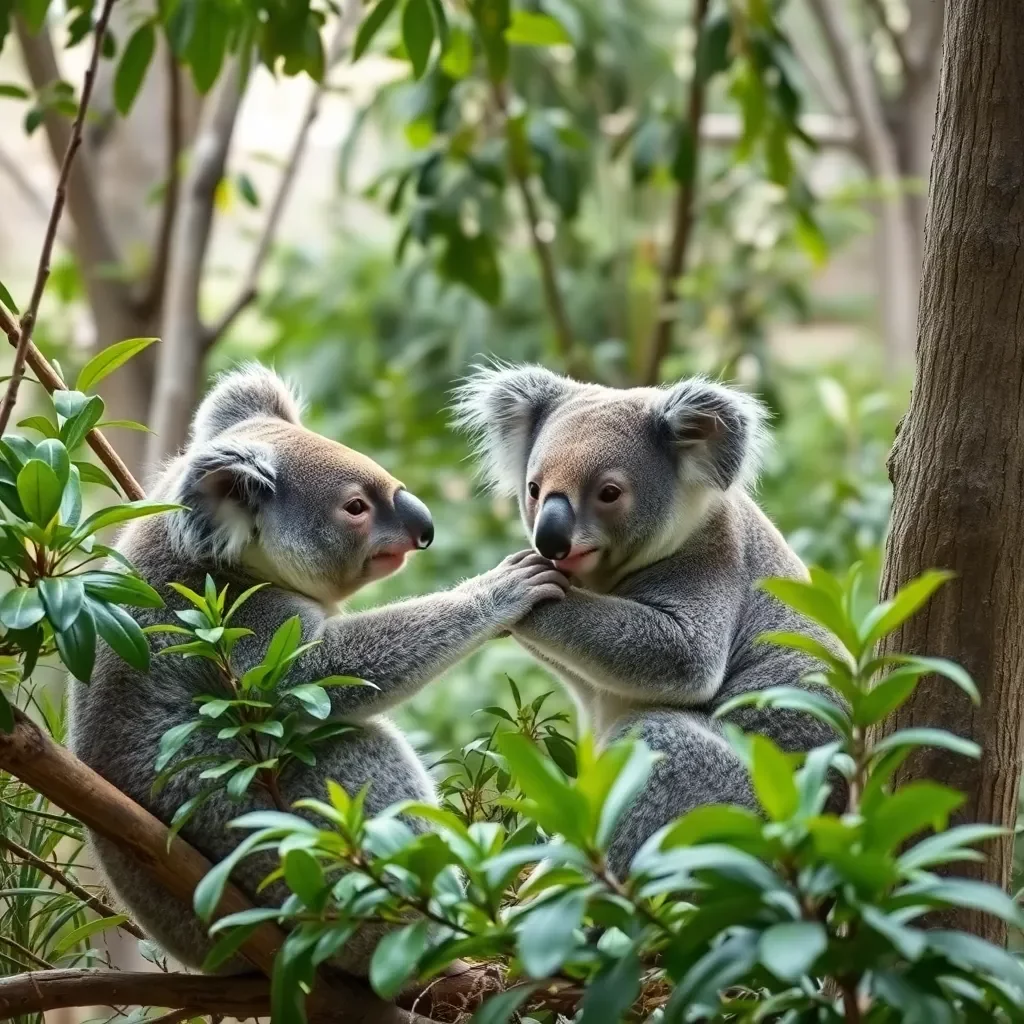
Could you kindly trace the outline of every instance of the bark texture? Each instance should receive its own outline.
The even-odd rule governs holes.
[[[978,763],[939,751],[926,752],[907,764],[902,778],[929,777],[956,787],[968,794],[960,819],[1012,826],[1016,818],[1024,733],[1024,302],[1024,5],[1018,0],[952,0],[947,6],[942,71],[931,179],[914,395],[889,463],[896,495],[882,587],[886,595],[929,566],[953,569],[958,575],[888,643],[888,649],[950,657],[965,665],[979,685],[983,702],[977,709],[951,686],[926,682],[888,728],[933,725],[975,739],[985,750]],[[962,872],[1008,887],[1012,863],[1012,836],[990,844],[987,863],[964,865]],[[1003,925],[974,911],[957,914],[955,924],[997,942],[1006,940]]]

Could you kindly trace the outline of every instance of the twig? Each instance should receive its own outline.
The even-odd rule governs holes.
[[[84,77],[78,111],[71,127],[70,136],[60,169],[55,195],[40,257],[34,285],[29,305],[20,322],[20,336],[16,348],[12,374],[0,407],[0,436],[4,432],[11,416],[24,372],[28,348],[46,283],[50,273],[50,262],[67,196],[68,183],[75,155],[81,144],[83,127],[95,80],[106,30],[115,0],[105,0],[94,28],[94,45],[89,65]]]
[[[324,77],[314,88],[308,99],[305,111],[268,212],[253,258],[238,294],[218,321],[204,331],[204,346],[207,350],[223,336],[242,312],[256,300],[260,275],[271,250],[306,148],[310,131],[319,114],[322,100],[327,86],[327,75],[346,52],[352,33],[359,22],[360,4],[350,0],[342,14],[328,52]]]
[[[890,41],[897,55],[904,76],[908,76],[913,73],[914,66],[907,52],[903,36],[892,28],[889,22],[881,0],[867,0],[868,5],[880,27]]]
[[[69,892],[77,897],[87,906],[101,917],[119,916],[117,911],[106,904],[96,896],[70,878],[61,870],[6,836],[0,835],[0,846],[22,861],[28,864],[60,885]],[[147,936],[130,920],[123,923],[118,927],[143,941]]]
[[[686,259],[692,234],[693,215],[697,186],[699,144],[705,97],[705,81],[696,66],[690,85],[687,119],[684,129],[691,134],[694,157],[690,173],[679,185],[675,200],[672,237],[662,272],[656,318],[643,382],[650,385],[658,383],[661,365],[669,350],[676,313],[675,306],[677,282],[686,268]],[[699,52],[699,47],[709,0],[695,0],[693,12],[693,33],[695,41],[695,52]]]
[[[93,429],[86,437],[86,441],[120,486],[127,497],[133,500],[145,499],[145,492],[105,437],[99,430]],[[67,390],[66,384],[34,344],[29,342],[26,352],[26,361],[40,382],[51,394],[56,391]],[[18,347],[20,340],[20,332],[17,322],[0,302],[0,326],[12,345]]]
[[[18,953],[31,963],[45,970],[50,969],[52,965],[32,951],[8,936],[0,935],[0,942],[5,944]]]
[[[182,139],[181,79],[173,50],[166,45],[168,94],[167,117],[167,171],[160,223],[147,285],[138,303],[140,316],[151,317],[160,307],[165,289],[171,242],[178,204]]]

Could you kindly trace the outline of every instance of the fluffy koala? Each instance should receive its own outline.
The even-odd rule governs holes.
[[[400,800],[435,801],[433,784],[404,736],[381,715],[542,602],[562,598],[568,582],[548,561],[528,551],[449,591],[356,614],[336,614],[336,603],[366,584],[399,568],[410,551],[430,545],[434,531],[428,509],[375,461],[301,426],[295,400],[280,378],[257,366],[225,376],[197,410],[187,449],[164,470],[153,497],[185,504],[189,510],[137,521],[120,536],[117,547],[174,608],[185,605],[166,584],[175,580],[201,592],[207,572],[237,595],[256,582],[270,582],[244,605],[232,623],[255,631],[234,649],[240,671],[258,663],[273,631],[290,616],[300,616],[304,639],[321,641],[297,661],[289,681],[297,683],[339,674],[357,676],[380,687],[331,688],[333,716],[361,726],[318,748],[315,768],[297,764],[279,780],[285,801],[323,795],[328,778],[354,793],[370,780],[367,808],[373,814]],[[91,684],[70,683],[71,747],[80,758],[165,822],[204,787],[197,768],[179,774],[155,796],[151,792],[160,738],[167,730],[196,716],[195,696],[216,689],[210,663],[198,659],[154,658],[149,674],[140,674],[106,648],[100,650]],[[155,885],[141,867],[109,841],[92,836],[98,861],[117,894],[153,938],[185,965],[200,966],[212,943],[191,911]],[[201,806],[182,835],[213,861],[221,860],[244,836],[225,825],[246,810],[272,806],[263,793],[252,791],[241,804],[218,794]],[[258,857],[247,859],[233,877],[256,901],[273,904],[286,895],[280,882],[257,895],[257,886],[273,864]],[[379,933],[366,928],[343,950],[342,965],[363,973]],[[193,736],[181,756],[224,753],[230,744],[204,732]],[[142,625],[169,621],[169,610],[140,610],[136,616]]]
[[[457,423],[474,433],[492,486],[518,497],[523,522],[536,550],[573,579],[565,601],[537,608],[512,627],[512,636],[566,682],[599,741],[636,733],[662,755],[649,784],[621,822],[610,851],[613,868],[623,872],[642,843],[662,825],[698,805],[723,801],[755,806],[748,773],[723,736],[713,711],[742,691],[797,684],[814,663],[801,653],[754,643],[764,630],[807,630],[807,623],[752,584],[767,576],[805,577],[805,567],[748,494],[764,443],[764,410],[754,398],[704,379],[684,380],[672,387],[619,390],[570,380],[535,366],[481,369],[459,389],[456,407]],[[805,714],[746,708],[730,716],[743,729],[766,734],[787,750],[805,749],[830,739],[827,728]]]

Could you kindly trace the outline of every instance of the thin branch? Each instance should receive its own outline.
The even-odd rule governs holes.
[[[342,14],[328,52],[325,73],[322,81],[316,84],[308,99],[305,111],[268,212],[251,264],[238,293],[219,320],[204,332],[204,346],[207,350],[224,335],[241,313],[257,299],[260,275],[270,253],[305,151],[311,128],[319,114],[323,96],[327,86],[327,75],[347,51],[352,34],[359,22],[360,4],[350,0]]]
[[[675,201],[673,219],[673,233],[662,271],[656,316],[643,382],[650,385],[658,383],[662,363],[667,355],[671,342],[673,325],[676,318],[676,289],[678,280],[684,272],[692,231],[697,185],[699,146],[705,101],[705,83],[696,66],[690,85],[686,124],[683,128],[690,133],[693,141],[693,161],[689,173],[679,185]],[[699,52],[699,47],[709,0],[695,0],[693,12],[693,34],[695,41],[695,52]]]
[[[8,936],[0,935],[0,942],[5,944],[27,960],[31,964],[44,970],[52,969],[52,965],[29,949]]]
[[[496,107],[504,122],[506,132],[509,136],[509,166],[522,199],[528,225],[531,243],[538,263],[545,302],[552,320],[559,352],[567,369],[572,373],[576,359],[574,335],[558,282],[553,252],[549,242],[541,233],[541,215],[531,188],[528,170],[516,156],[516,148],[511,137],[511,122],[509,118],[507,100],[502,83],[492,81],[492,93]]]
[[[90,62],[84,77],[77,115],[72,123],[67,146],[61,165],[54,199],[40,257],[30,303],[20,322],[20,337],[17,344],[11,378],[0,406],[0,436],[4,433],[14,407],[24,372],[28,348],[46,283],[49,277],[52,254],[67,196],[68,184],[76,153],[81,145],[83,126],[92,93],[108,23],[115,0],[105,0],[94,27],[94,43]]]
[[[180,162],[183,143],[182,116],[182,93],[180,72],[170,45],[166,45],[167,107],[167,169],[161,215],[148,282],[137,306],[141,317],[150,317],[160,308],[165,290],[172,235],[178,206],[180,177]]]
[[[882,0],[867,0],[867,4],[879,26],[891,43],[899,61],[902,74],[906,77],[913,73],[913,63],[910,59],[905,45],[905,41],[902,34],[896,31],[889,22]]]
[[[0,846],[22,861],[48,877],[80,900],[90,909],[103,918],[118,916],[118,912],[106,904],[87,889],[75,882],[56,866],[39,857],[31,851],[0,833]],[[147,936],[130,920],[123,923],[118,927],[141,940]]]
[[[132,500],[145,499],[145,492],[116,452],[100,431],[93,428],[86,437],[87,443],[120,486],[124,494]],[[56,391],[67,390],[66,384],[34,344],[30,342],[26,350],[26,361],[40,382],[51,394]],[[21,334],[18,324],[10,312],[0,302],[0,328],[15,348],[20,345]]]

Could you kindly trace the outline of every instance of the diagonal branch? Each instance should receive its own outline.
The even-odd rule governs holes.
[[[913,70],[913,63],[910,59],[907,51],[903,35],[895,30],[889,22],[882,0],[867,0],[867,4],[879,26],[889,40],[897,56],[902,73],[905,77],[910,75]]]
[[[124,494],[132,500],[145,499],[145,493],[123,461],[99,430],[93,429],[86,437],[86,441],[120,486]],[[29,342],[26,348],[26,362],[49,393],[67,389],[66,384],[34,344]],[[15,318],[0,302],[0,328],[7,336],[12,346],[17,349],[21,343],[21,333]]]
[[[119,915],[117,911],[110,907],[88,890],[71,879],[66,873],[8,837],[0,834],[0,848],[5,849],[19,860],[45,875],[83,902],[87,907],[102,917],[106,918]],[[146,939],[145,935],[132,921],[126,921],[118,927],[139,939]],[[0,1009],[2,1009],[2,999],[0,999]]]
[[[656,317],[643,380],[645,384],[652,385],[658,383],[661,366],[670,348],[673,327],[676,317],[677,282],[684,272],[692,233],[697,186],[698,160],[702,118],[705,104],[705,82],[696,64],[690,85],[686,123],[683,128],[691,134],[693,149],[693,160],[688,174],[679,184],[674,205],[673,232],[662,271]],[[699,53],[700,43],[709,0],[695,0],[693,12],[693,36],[695,40],[695,53]]]
[[[107,26],[115,0],[106,0],[95,23],[93,50],[83,83],[77,115],[72,123],[61,165],[55,194],[48,223],[29,305],[20,322],[20,336],[17,343],[11,378],[0,406],[0,436],[5,431],[15,404],[24,372],[27,353],[45,286],[50,274],[50,262],[67,196],[70,177],[76,154],[81,144],[83,127],[94,85]]]
[[[167,170],[161,214],[152,263],[144,292],[138,302],[138,310],[142,317],[150,317],[159,310],[164,296],[173,230],[179,202],[180,164],[183,141],[181,72],[178,68],[172,48],[168,43],[165,47],[166,58],[168,98],[167,103]]]
[[[204,333],[204,346],[208,349],[224,335],[242,312],[256,300],[262,269],[269,255],[306,149],[309,133],[319,114],[323,96],[327,86],[327,74],[338,62],[346,51],[360,15],[360,4],[350,1],[344,9],[328,52],[324,79],[316,84],[307,102],[306,108],[267,215],[251,264],[236,298],[231,302],[220,319]]]

